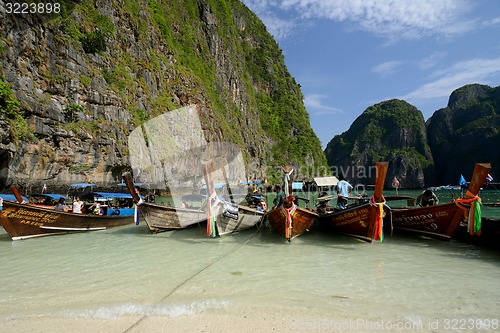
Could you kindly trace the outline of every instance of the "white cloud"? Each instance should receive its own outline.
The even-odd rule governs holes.
[[[471,8],[466,0],[421,0],[417,1],[399,0],[387,0],[383,1],[369,0],[349,1],[343,0],[241,0],[260,17],[275,37],[282,36],[286,37],[290,34],[290,30],[283,34],[281,28],[284,23],[279,23],[278,15],[286,13],[295,16],[284,21],[291,23],[286,29],[290,29],[301,20],[327,19],[340,22],[346,22],[356,29],[367,31],[391,40],[400,38],[413,39],[431,35],[453,35],[470,31],[474,25],[474,21],[466,21],[460,16]]]
[[[482,21],[482,25],[487,27],[495,25],[500,24],[500,17],[496,17],[490,20],[487,20],[483,22]]]
[[[325,95],[315,94],[305,96],[304,100],[304,104],[310,113],[312,109],[312,115],[316,116],[331,115],[343,113],[341,109],[329,106],[323,104],[323,100],[329,97]]]
[[[441,60],[447,56],[447,52],[435,52],[417,62],[418,67],[423,70],[428,70],[436,66],[439,62]]]
[[[401,61],[389,61],[380,64],[372,68],[372,72],[380,75],[383,77],[385,77],[396,72],[396,68],[403,64],[403,62]]]
[[[476,59],[459,62],[448,68],[436,71],[432,75],[438,79],[425,84],[414,91],[399,98],[409,100],[421,100],[444,97],[448,97],[453,91],[464,85],[473,83],[490,84],[490,80],[492,76],[500,74],[500,58],[495,58],[491,59]]]
[[[253,12],[257,15],[264,24],[271,35],[273,35],[276,40],[283,40],[287,39],[291,35],[292,35],[296,27],[296,23],[294,19],[287,18],[283,18],[279,17],[276,11],[276,6],[278,5],[276,1],[262,0],[242,0],[243,3]]]

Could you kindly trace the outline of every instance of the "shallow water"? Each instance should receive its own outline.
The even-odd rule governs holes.
[[[87,233],[45,237],[13,242],[2,229],[0,233],[0,332],[29,331],[43,321],[53,320],[55,325],[63,321],[69,326],[67,331],[72,331],[72,326],[91,320],[112,320],[129,319],[116,332],[133,331],[136,324],[151,318],[197,318],[202,315],[229,316],[237,320],[251,314],[262,314],[263,319],[271,315],[289,318],[280,327],[285,331],[359,331],[384,330],[487,332],[500,331],[500,254],[498,250],[455,241],[441,241],[413,235],[386,235],[385,243],[365,243],[350,237],[313,231],[288,242],[281,236],[267,229],[254,229],[215,239],[206,238],[203,226],[158,234],[150,234],[145,225],[140,224]]]

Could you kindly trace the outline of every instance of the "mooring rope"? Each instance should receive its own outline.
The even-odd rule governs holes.
[[[238,245],[234,248],[225,254],[214,260],[187,278],[179,284],[166,295],[161,298],[154,306],[155,309],[159,307],[159,305],[179,289],[187,283],[206,270],[218,262],[236,251],[248,243],[255,235],[259,230],[256,230],[245,242]],[[131,326],[124,331],[124,333],[128,332],[138,325],[147,318],[147,314],[143,314],[141,318],[140,318]]]

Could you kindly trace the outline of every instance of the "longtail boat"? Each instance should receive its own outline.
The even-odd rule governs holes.
[[[468,227],[468,231],[473,234],[479,232],[480,223],[481,217],[476,214],[481,211],[479,207],[480,201],[478,195],[480,188],[485,181],[492,166],[488,163],[476,163],[470,184],[464,197],[456,200],[452,202],[423,207],[392,209],[392,224],[394,229],[405,230],[443,239],[449,239],[452,237],[460,223],[467,221]]]
[[[225,208],[223,204],[219,204],[219,209],[223,210],[222,214],[219,214],[219,218],[216,222],[217,231],[217,235],[221,236],[232,233],[251,228],[255,226],[263,220],[265,216],[265,212],[254,209],[243,205],[237,204],[237,216],[231,215],[228,214],[229,209]]]
[[[205,162],[203,170],[209,196],[207,204],[207,236],[214,237],[220,236],[251,228],[263,220],[265,213],[261,211],[232,202],[219,199],[214,188],[212,176],[214,172],[214,159]],[[227,177],[223,163],[220,168],[227,183]],[[232,197],[232,193],[230,193],[229,197]]]
[[[289,204],[294,206],[285,207],[285,204],[280,207],[276,207],[267,213],[267,218],[273,229],[284,236],[289,241],[309,231],[313,226],[318,216],[314,211],[296,206],[291,200]]]
[[[266,216],[269,223],[273,229],[284,236],[289,242],[299,236],[310,230],[318,217],[317,213],[308,209],[300,207],[294,203],[294,198],[289,194],[292,193],[291,188],[290,176],[294,169],[289,166],[282,169],[285,173],[285,198],[283,204],[267,212]]]
[[[325,213],[321,213],[318,220],[320,229],[340,233],[361,239],[368,242],[375,240],[383,241],[383,221],[385,200],[382,194],[388,166],[388,162],[376,162],[376,182],[373,197],[367,202],[363,202],[350,206],[344,209],[339,209],[335,208],[332,212]]]
[[[209,204],[203,203],[199,209],[186,208],[179,200],[192,188],[191,194],[204,194],[204,188],[199,186],[206,164],[210,161],[216,165],[213,176],[214,181],[222,180],[225,188],[236,189],[240,180],[245,178],[245,167],[244,158],[240,148],[233,144],[206,140],[199,116],[198,106],[192,105],[170,111],[149,120],[132,131],[129,136],[128,143],[132,173],[136,182],[141,183],[148,183],[151,189],[168,191],[172,199],[172,208],[148,203],[142,203],[136,198],[141,215],[151,229],[156,232],[172,229],[183,228],[196,223],[209,221],[219,223],[218,227],[211,224],[207,226],[210,236],[215,236],[239,230],[260,219],[262,214],[250,210],[231,207],[233,212],[228,212],[220,207],[218,194],[211,198],[215,192],[207,192],[205,199]],[[129,186],[129,191],[135,194],[135,189]],[[223,213],[230,216],[227,220]]]
[[[489,218],[481,217],[481,230],[480,235],[476,233],[472,235],[470,234],[469,227],[466,222],[461,222],[454,234],[453,237],[459,240],[475,244],[488,246],[489,247],[500,248],[500,219],[493,218]]]
[[[149,229],[153,233],[157,233],[177,229],[183,229],[196,224],[206,222],[206,211],[201,208],[178,208],[142,201],[134,186],[134,182],[132,176],[129,172],[125,172],[122,176],[125,183],[140,213],[139,217],[144,220]]]
[[[141,201],[133,185],[132,175],[128,172],[123,174],[124,181],[132,195],[140,212],[140,216],[145,222],[152,233],[156,233],[178,229],[182,229],[199,224],[204,224],[208,220],[212,223],[207,225],[207,235],[214,237],[224,235],[253,227],[262,220],[265,213],[252,208],[230,203],[219,199],[219,197],[215,195],[209,197],[203,196],[199,196],[207,199],[207,205],[212,205],[213,212],[205,204],[197,208],[178,208]],[[211,183],[207,182],[209,193],[214,193]]]
[[[0,210],[0,223],[12,240],[17,240],[50,235],[89,231],[102,230],[112,227],[120,226],[133,223],[133,216],[121,216],[119,215],[107,216],[59,211],[52,208],[45,208],[25,203],[19,194],[17,188],[12,188],[12,190],[18,201],[19,202],[3,201],[3,210]]]

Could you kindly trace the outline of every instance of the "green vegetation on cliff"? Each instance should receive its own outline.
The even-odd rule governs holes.
[[[369,167],[380,161],[390,161],[387,183],[396,175],[406,187],[416,187],[424,185],[424,175],[431,177],[433,164],[430,149],[427,144],[424,120],[422,113],[416,108],[404,101],[393,99],[369,107],[355,120],[347,132],[334,137],[329,143],[325,151],[329,165],[337,168],[341,167],[345,170],[350,167]]]
[[[89,160],[89,174],[103,170],[116,179],[128,163],[126,145],[128,133],[135,127],[160,114],[190,104],[196,104],[202,126],[209,141],[228,141],[236,144],[242,149],[246,162],[258,163],[258,168],[273,181],[278,181],[281,166],[287,164],[298,166],[309,176],[328,168],[318,139],[311,128],[300,88],[286,68],[282,52],[261,21],[239,0],[156,1],[152,0],[133,0],[96,2],[91,0],[61,0],[61,13],[51,15],[33,15],[24,20],[8,17],[0,22],[0,30],[13,32],[3,37],[0,49],[1,70],[10,81],[5,84],[11,88],[19,103],[19,114],[29,121],[41,146],[47,145],[49,149],[31,149],[29,142],[21,143],[23,151],[43,152],[58,151],[59,145],[79,154],[74,160]],[[48,163],[59,164],[63,170],[77,162],[57,154],[41,159]],[[43,169],[59,170],[56,166],[43,165]],[[81,170],[75,166],[71,170]]]
[[[20,139],[30,140],[34,139],[33,132],[29,128],[27,123],[20,112],[20,104],[13,94],[11,89],[4,81],[0,74],[0,120],[5,119],[10,125],[10,132],[9,134],[11,142],[18,144]]]
[[[429,143],[433,154],[436,167],[436,179],[442,184],[457,184],[459,177],[463,174],[466,178],[470,177],[475,163],[488,162],[494,166],[500,164],[500,156],[497,151],[500,144],[500,87],[493,88],[485,85],[475,84],[470,84],[457,89],[452,93],[447,107],[436,111],[426,123]]]
[[[144,59],[125,53],[120,54],[113,69],[104,69],[106,81],[117,88],[117,92],[127,96],[141,83],[131,81],[128,71],[147,67],[159,72],[158,60],[172,64],[172,72],[180,75],[166,78],[162,90],[152,102],[153,108],[146,110],[150,118],[165,110],[170,110],[182,106],[172,99],[164,99],[179,85],[183,85],[187,96],[207,95],[212,112],[216,119],[216,125],[220,130],[224,139],[238,144],[243,148],[245,143],[238,126],[245,116],[235,103],[234,98],[220,75],[236,75],[233,79],[243,86],[248,107],[257,109],[259,127],[251,128],[257,138],[253,144],[271,145],[266,157],[267,163],[270,167],[293,163],[302,165],[311,162],[317,167],[327,165],[319,141],[310,126],[308,114],[303,104],[303,98],[300,88],[286,68],[281,50],[260,21],[238,0],[171,1],[165,2],[150,1],[146,2],[128,0],[121,9],[116,2],[113,7],[129,19],[130,25],[139,41],[147,42],[147,35],[152,29],[158,31],[168,49],[166,54],[154,49],[149,49],[150,63],[144,63]],[[102,35],[112,35],[114,30],[111,20],[93,8],[93,1],[85,0],[73,8],[82,14],[84,24],[75,35],[86,51],[85,43],[98,32]],[[224,52],[224,60],[234,73],[220,73],[228,68],[220,68],[217,58],[219,52]],[[128,110],[137,110],[132,100]],[[70,23],[69,33],[75,30],[74,23]],[[101,52],[107,46],[99,46],[96,52]],[[165,56],[175,58],[174,63]],[[117,47],[109,42],[108,47]],[[66,23],[72,19],[68,16]],[[246,156],[251,159],[257,156]]]

